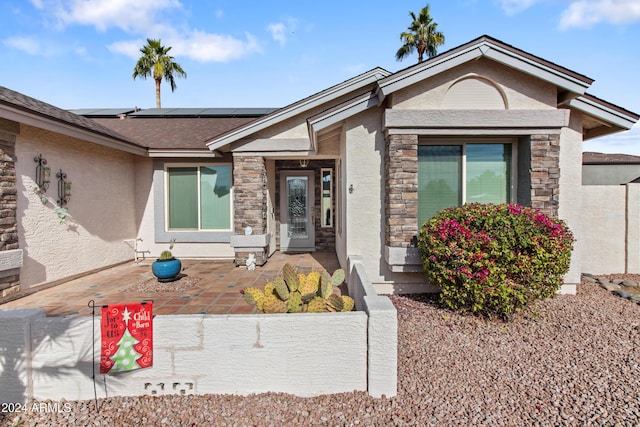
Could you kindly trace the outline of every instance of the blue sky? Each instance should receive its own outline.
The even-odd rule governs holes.
[[[155,107],[153,80],[133,80],[131,76],[140,48],[148,37],[161,39],[187,73],[187,79],[177,79],[177,89],[173,94],[167,84],[162,84],[162,107],[281,107],[377,66],[393,72],[416,63],[413,57],[398,63],[393,56],[401,44],[399,35],[410,23],[408,11],[418,12],[427,2],[414,0],[387,0],[261,1],[213,0],[207,1],[163,0],[5,0],[0,7],[0,85],[66,109],[99,107],[104,108]],[[446,38],[442,52],[485,34],[595,79],[589,93],[640,114],[640,85],[637,78],[640,67],[640,0],[430,0],[431,14]],[[640,126],[636,125],[630,132],[584,143],[584,150],[640,154]]]

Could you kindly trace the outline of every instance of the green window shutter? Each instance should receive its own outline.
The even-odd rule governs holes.
[[[213,229],[226,230],[231,228],[231,166],[204,166],[200,168],[200,204],[201,229]]]
[[[419,227],[439,210],[460,205],[462,201],[461,173],[462,169],[462,145],[420,145],[418,149],[418,221]]]
[[[168,175],[168,201],[169,229],[198,229],[198,185],[197,168],[193,167],[176,167],[167,169]]]
[[[511,144],[466,144],[466,203],[504,203],[510,201],[511,177]]]

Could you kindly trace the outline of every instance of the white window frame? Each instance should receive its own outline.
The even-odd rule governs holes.
[[[418,141],[420,146],[434,146],[451,145],[462,146],[462,169],[461,173],[462,193],[462,204],[467,203],[467,187],[466,180],[467,171],[466,146],[472,144],[500,144],[502,145],[511,144],[511,159],[510,194],[510,199],[507,203],[513,203],[517,200],[518,152],[517,153],[518,143],[518,138],[503,137],[487,138],[467,137],[469,138],[443,138],[439,139],[427,138],[422,138]],[[420,178],[418,175],[418,182]]]
[[[211,163],[165,163],[163,172],[164,178],[164,198],[163,198],[165,222],[164,227],[165,232],[180,232],[191,233],[214,232],[224,232],[233,231],[234,223],[234,209],[233,205],[234,201],[233,170],[233,165],[231,162]],[[204,229],[200,228],[201,221],[200,212],[201,214],[200,183],[200,167],[219,167],[221,166],[229,166],[231,175],[230,200],[229,206],[230,220],[229,228],[221,229]],[[168,168],[196,168],[198,175],[197,185],[198,199],[197,197],[198,204],[197,208],[198,216],[198,228],[191,229],[181,228],[169,228],[169,175]]]

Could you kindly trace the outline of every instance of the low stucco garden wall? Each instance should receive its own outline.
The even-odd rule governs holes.
[[[582,217],[581,235],[582,239],[581,266],[582,272],[594,274],[613,274],[617,273],[640,274],[640,184],[631,184],[622,185],[582,185]]]
[[[159,315],[154,317],[154,360],[151,368],[105,376],[99,373],[100,341],[100,319],[98,311],[95,320],[90,317],[63,318],[46,317],[42,309],[0,310],[0,402],[10,402],[50,399],[85,400],[94,398],[93,371],[95,366],[98,397],[138,395],[185,394],[246,394],[266,392],[283,392],[303,396],[367,390],[373,396],[395,396],[397,384],[397,322],[395,309],[388,298],[375,295],[359,263],[355,261],[348,285],[354,292],[359,310],[345,313],[261,314],[239,315]]]

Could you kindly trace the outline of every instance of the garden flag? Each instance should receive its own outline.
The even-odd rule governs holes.
[[[101,349],[100,370],[101,374],[123,372],[152,366],[153,357],[152,334],[152,302],[147,302],[135,303],[108,305],[102,306],[101,332]]]

